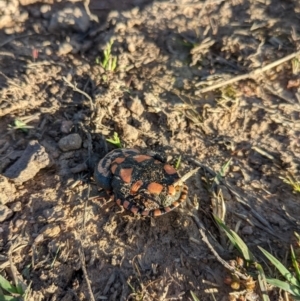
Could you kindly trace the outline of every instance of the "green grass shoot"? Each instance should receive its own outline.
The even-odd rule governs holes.
[[[114,132],[113,138],[106,139],[106,141],[114,145],[118,148],[122,148],[121,140],[120,139],[118,135],[118,133]]]
[[[283,182],[287,184],[292,187],[294,193],[300,193],[300,181],[299,181],[295,178],[292,176],[289,176],[285,177],[278,177],[283,180]]]

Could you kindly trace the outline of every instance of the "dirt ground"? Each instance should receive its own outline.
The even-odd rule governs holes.
[[[212,218],[212,213],[225,217],[226,224],[240,235],[270,276],[276,275],[274,270],[256,246],[261,246],[282,260],[287,258],[294,231],[300,231],[300,198],[282,178],[299,175],[300,134],[300,60],[295,53],[300,47],[300,2],[296,0],[179,0],[168,1],[134,0],[48,1],[24,0],[1,0],[0,5],[0,265],[0,274],[12,283],[17,281],[28,288],[27,300],[161,300],[193,300],[191,291],[201,300],[262,300],[258,285],[248,292],[242,282],[236,291],[224,282],[230,274],[211,251],[230,263],[238,256]],[[199,171],[187,180],[190,198],[184,205],[168,214],[155,219],[134,217],[103,196],[93,180],[93,167],[114,146],[105,140],[118,133],[124,147],[155,150],[165,153],[170,162],[181,158],[180,175],[200,166]],[[116,67],[103,68],[104,54],[112,40],[111,55],[116,58]],[[268,286],[269,300],[284,300],[281,292]],[[222,179],[217,180],[216,175],[231,158],[230,165]],[[211,249],[203,240],[201,229],[211,244]],[[230,79],[235,79],[224,86],[212,86]]]

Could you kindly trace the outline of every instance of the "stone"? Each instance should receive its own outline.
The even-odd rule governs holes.
[[[10,183],[7,178],[2,175],[0,175],[0,204],[5,204],[14,201],[15,197],[16,188],[15,188],[14,184]]]
[[[0,205],[0,223],[1,223],[8,219],[13,215],[13,211],[10,209],[5,205]]]
[[[41,233],[39,234],[41,234],[46,238],[52,238],[57,237],[60,233],[61,231],[59,226],[57,225],[47,225],[41,229]]]
[[[59,148],[63,151],[67,151],[76,150],[80,148],[82,144],[82,139],[79,134],[75,133],[74,133],[60,139],[58,143]]]
[[[62,133],[66,134],[70,133],[71,129],[73,126],[73,122],[69,120],[63,120],[61,124],[61,125],[60,129]]]
[[[140,99],[136,97],[127,102],[127,106],[130,111],[135,114],[139,116],[141,116],[144,111],[144,107]]]
[[[131,53],[134,53],[136,51],[136,47],[135,47],[134,43],[129,43],[128,47],[128,51]]]
[[[73,45],[72,47],[71,43],[67,42],[65,42],[61,44],[60,43],[59,48],[57,52],[58,55],[65,55],[71,53],[73,49]]]
[[[242,228],[241,233],[245,235],[252,235],[253,233],[253,227],[251,226],[246,226]]]
[[[134,141],[138,139],[139,134],[138,130],[134,127],[130,125],[126,124],[124,124],[123,127],[123,132],[124,138],[125,138],[129,140]]]
[[[88,170],[87,164],[84,162],[82,163],[81,163],[72,168],[70,168],[70,171],[73,173],[78,173]]]
[[[65,215],[65,213],[62,207],[58,206],[55,207],[43,210],[43,215],[46,219],[48,223],[51,223],[59,221],[63,219]]]
[[[64,29],[68,30],[72,30],[82,32],[86,32],[88,29],[90,24],[90,20],[88,15],[83,7],[82,8],[74,6],[70,7],[67,7],[57,12],[52,15],[48,29],[50,32],[54,33],[58,31],[60,31]]]
[[[51,10],[51,6],[49,4],[45,4],[41,6],[40,9],[41,15],[42,13],[44,17],[48,17],[49,14],[50,16]]]
[[[16,202],[11,204],[10,207],[13,212],[20,212],[22,209],[22,203],[19,201]]]
[[[22,156],[12,165],[4,172],[4,176],[11,179],[15,183],[21,184],[31,179],[42,169],[46,167],[50,164],[50,158],[44,147],[38,143],[38,141],[34,140],[30,141],[27,147],[22,154]]]

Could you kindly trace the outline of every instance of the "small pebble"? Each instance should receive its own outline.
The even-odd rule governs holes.
[[[21,219],[19,219],[15,221],[15,226],[16,228],[20,228],[24,223],[25,222]]]
[[[247,226],[243,227],[241,231],[242,233],[243,234],[248,235],[252,235],[253,233],[253,227],[251,226]]]
[[[65,42],[61,44],[60,43],[59,48],[57,54],[60,55],[65,55],[71,53],[73,49],[73,45],[72,47],[71,43],[67,42]]]
[[[59,148],[63,151],[67,151],[79,149],[80,148],[82,144],[82,140],[79,134],[75,133],[74,133],[60,139],[58,143]]]
[[[136,48],[134,44],[132,43],[131,42],[128,46],[128,50],[130,53],[134,53],[136,50]]]
[[[127,102],[127,106],[130,111],[135,114],[139,116],[141,116],[144,111],[144,107],[140,99],[136,97]]]
[[[33,178],[40,170],[40,169],[44,168],[50,164],[50,159],[48,154],[43,146],[39,144],[37,140],[32,140],[34,141],[30,141],[27,147],[22,154],[22,156],[12,165],[5,171],[4,176],[5,176],[11,179],[15,182],[20,184],[29,180]]]
[[[13,211],[5,205],[0,205],[0,223],[1,223],[8,219],[13,215]]]
[[[15,188],[14,184],[10,183],[7,178],[1,175],[0,176],[0,203],[4,204],[14,201],[15,197],[16,188]]]
[[[66,7],[63,9],[54,13],[51,18],[50,23],[48,29],[50,32],[55,33],[64,29],[77,31],[84,32],[88,30],[90,24],[90,20],[88,15],[84,8],[76,7],[73,3],[73,7]]]
[[[61,130],[62,133],[66,134],[70,133],[71,129],[73,126],[73,122],[69,120],[63,120],[61,126],[60,130]]]
[[[19,201],[16,202],[11,204],[10,207],[13,212],[18,212],[22,210],[22,203]]]
[[[88,168],[86,164],[87,163],[82,163],[80,164],[79,164],[76,166],[70,169],[72,173],[80,173],[80,172],[88,170]]]
[[[126,124],[124,124],[123,128],[123,132],[124,138],[128,139],[129,140],[134,141],[138,139],[139,134],[138,130],[134,127],[130,125]]]
[[[43,15],[48,13],[48,15],[51,11],[51,6],[49,4],[45,4],[40,7],[40,11]]]

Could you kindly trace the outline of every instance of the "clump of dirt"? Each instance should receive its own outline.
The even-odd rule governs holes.
[[[229,228],[235,229],[259,260],[264,260],[256,245],[273,250],[278,258],[284,258],[295,231],[299,231],[300,199],[282,179],[299,173],[299,107],[299,44],[299,4],[297,0],[287,1],[157,1],[90,1],[89,6],[83,1],[23,1],[5,1],[0,7],[0,222],[1,274],[8,280],[20,279],[26,287],[31,283],[28,300],[192,300],[191,291],[202,300],[212,300],[212,293],[217,300],[227,300],[229,293],[237,299],[244,291],[233,293],[231,287],[224,284],[228,272],[211,252],[212,248],[226,260],[234,259],[238,254],[228,250],[227,242],[212,218],[212,212],[224,217]],[[168,161],[173,162],[181,156],[180,175],[201,166],[197,174],[187,180],[189,199],[180,209],[155,219],[136,217],[120,209],[99,190],[92,176],[95,164],[115,147],[105,140],[118,133],[124,147],[153,150],[165,153]],[[259,300],[259,289],[251,290],[251,300]],[[212,246],[208,248],[199,229],[204,231]],[[226,174],[220,172],[230,158],[230,164]],[[223,205],[219,201],[222,193]]]

